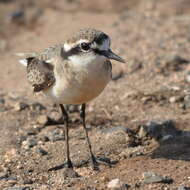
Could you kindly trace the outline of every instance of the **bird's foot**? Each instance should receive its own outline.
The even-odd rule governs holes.
[[[50,171],[54,171],[59,170],[64,168],[68,169],[72,169],[73,171],[73,165],[71,161],[72,160],[69,160],[64,163],[60,165],[53,167],[47,170]]]
[[[90,160],[91,162],[92,169],[97,171],[100,170],[99,167],[99,165],[105,165],[110,167],[117,163],[116,161],[112,161],[108,158],[103,157],[105,158],[100,158],[92,156]]]
[[[57,120],[50,118],[49,119],[48,124],[47,122],[46,126],[53,125],[63,125],[65,122],[63,118],[62,117]]]

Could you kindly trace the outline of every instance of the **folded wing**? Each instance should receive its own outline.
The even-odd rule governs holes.
[[[39,92],[44,90],[50,87],[54,84],[55,80],[53,69],[53,65],[50,64],[43,60],[41,60],[35,57],[30,57],[26,59],[27,63],[27,76],[28,80],[32,85],[34,89],[34,92]]]

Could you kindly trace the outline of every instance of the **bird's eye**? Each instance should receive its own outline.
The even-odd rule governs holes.
[[[82,44],[81,42],[81,49],[85,51],[88,51],[90,48],[90,44],[88,43],[83,42]]]

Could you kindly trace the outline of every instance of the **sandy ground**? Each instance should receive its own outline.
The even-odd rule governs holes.
[[[118,178],[122,184],[127,184],[129,189],[174,190],[182,185],[190,188],[190,173],[189,162],[190,158],[189,125],[190,104],[188,75],[190,59],[189,49],[190,15],[190,3],[186,0],[174,1],[170,0],[162,1],[146,0],[140,1],[94,1],[88,2],[83,0],[75,1],[44,1],[39,2],[35,1],[17,1],[7,2],[0,1],[0,67],[0,131],[1,135],[0,144],[0,189],[7,189],[11,187],[17,187],[28,189],[43,190],[50,189],[54,190],[69,189],[108,189],[107,184],[113,179]],[[100,166],[100,172],[92,171],[89,164],[83,164],[81,160],[88,160],[89,155],[86,147],[83,129],[77,112],[71,113],[71,124],[70,135],[71,157],[76,166],[75,170],[81,176],[77,178],[66,178],[64,169],[56,171],[48,171],[49,168],[62,164],[65,159],[63,126],[45,126],[47,117],[58,118],[60,113],[58,108],[42,94],[33,94],[31,86],[27,82],[25,68],[20,65],[13,53],[39,51],[54,44],[63,42],[70,33],[85,27],[91,27],[99,29],[109,34],[112,39],[112,49],[126,60],[126,64],[113,63],[113,76],[119,79],[111,81],[100,96],[88,104],[87,111],[87,120],[89,133],[95,154],[101,157],[106,157],[118,162],[110,168],[106,166]],[[171,131],[164,133],[164,128],[160,138],[150,132],[142,137],[138,129],[152,121],[161,123],[172,119],[175,127],[179,130],[181,135],[177,136]],[[149,171],[172,179],[173,183],[143,183],[143,173]],[[24,16],[11,18],[11,14],[19,10],[24,11]],[[53,140],[45,137],[56,133],[62,138]],[[125,129],[132,129],[132,138]],[[167,135],[172,137],[166,141],[162,139]],[[40,153],[39,148],[44,149],[47,154]]]

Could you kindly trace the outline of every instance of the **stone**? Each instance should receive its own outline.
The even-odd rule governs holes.
[[[30,105],[30,106],[33,111],[35,111],[39,112],[43,110],[46,110],[46,107],[42,105],[42,104],[38,102],[35,102]]]
[[[127,190],[128,189],[128,185],[125,184],[117,178],[115,179],[114,179],[109,182],[108,182],[107,186],[109,189],[118,190]]]
[[[61,140],[65,140],[65,138],[63,130],[58,129],[54,129],[56,130],[50,131],[45,135],[49,140],[53,142]]]
[[[4,98],[0,98],[0,106],[4,104],[5,104],[5,99]]]
[[[24,140],[25,141],[27,138],[28,137],[23,135],[21,136],[17,139],[17,140],[16,144],[20,146]]]
[[[17,111],[21,111],[29,107],[29,105],[27,103],[23,102],[17,102],[14,106],[14,110]]]
[[[4,190],[27,190],[29,188],[27,187],[9,187]]]
[[[182,185],[181,185],[179,186],[178,186],[177,190],[187,190],[190,189],[186,187]]]
[[[189,84],[190,82],[190,73],[189,71],[186,75],[186,80]]]
[[[34,128],[30,128],[32,127],[28,128],[25,135],[28,136],[32,136],[37,135],[38,131]]]
[[[172,135],[166,135],[162,137],[161,141],[163,142],[171,140],[174,138]]]
[[[24,179],[22,183],[25,184],[33,184],[33,181],[30,179]]]
[[[26,149],[32,148],[33,147],[37,145],[37,140],[33,138],[28,138],[28,139],[22,142],[23,147]]]
[[[8,173],[6,172],[0,172],[0,180],[5,179],[8,177]]]
[[[46,115],[40,115],[40,117],[39,115],[36,121],[38,123],[36,124],[45,125],[47,124],[49,119],[48,118]]]
[[[177,100],[178,99],[174,96],[173,96],[169,98],[169,102],[171,103],[175,103]]]
[[[186,95],[184,98],[184,107],[183,105],[184,109],[186,109],[190,108],[190,95]]]
[[[80,110],[80,105],[66,105],[66,110],[70,113],[79,112]]]
[[[173,182],[174,181],[170,178],[161,176],[153,172],[144,172],[143,175],[143,180],[142,182],[146,184],[155,183],[167,183],[169,184]]]
[[[147,127],[145,126],[140,126],[138,133],[139,138],[143,138],[147,136],[148,134]]]
[[[43,156],[48,154],[48,152],[42,148],[37,148],[36,152],[41,155]]]
[[[170,89],[177,92],[178,91],[180,91],[182,89],[178,86],[171,86]]]

